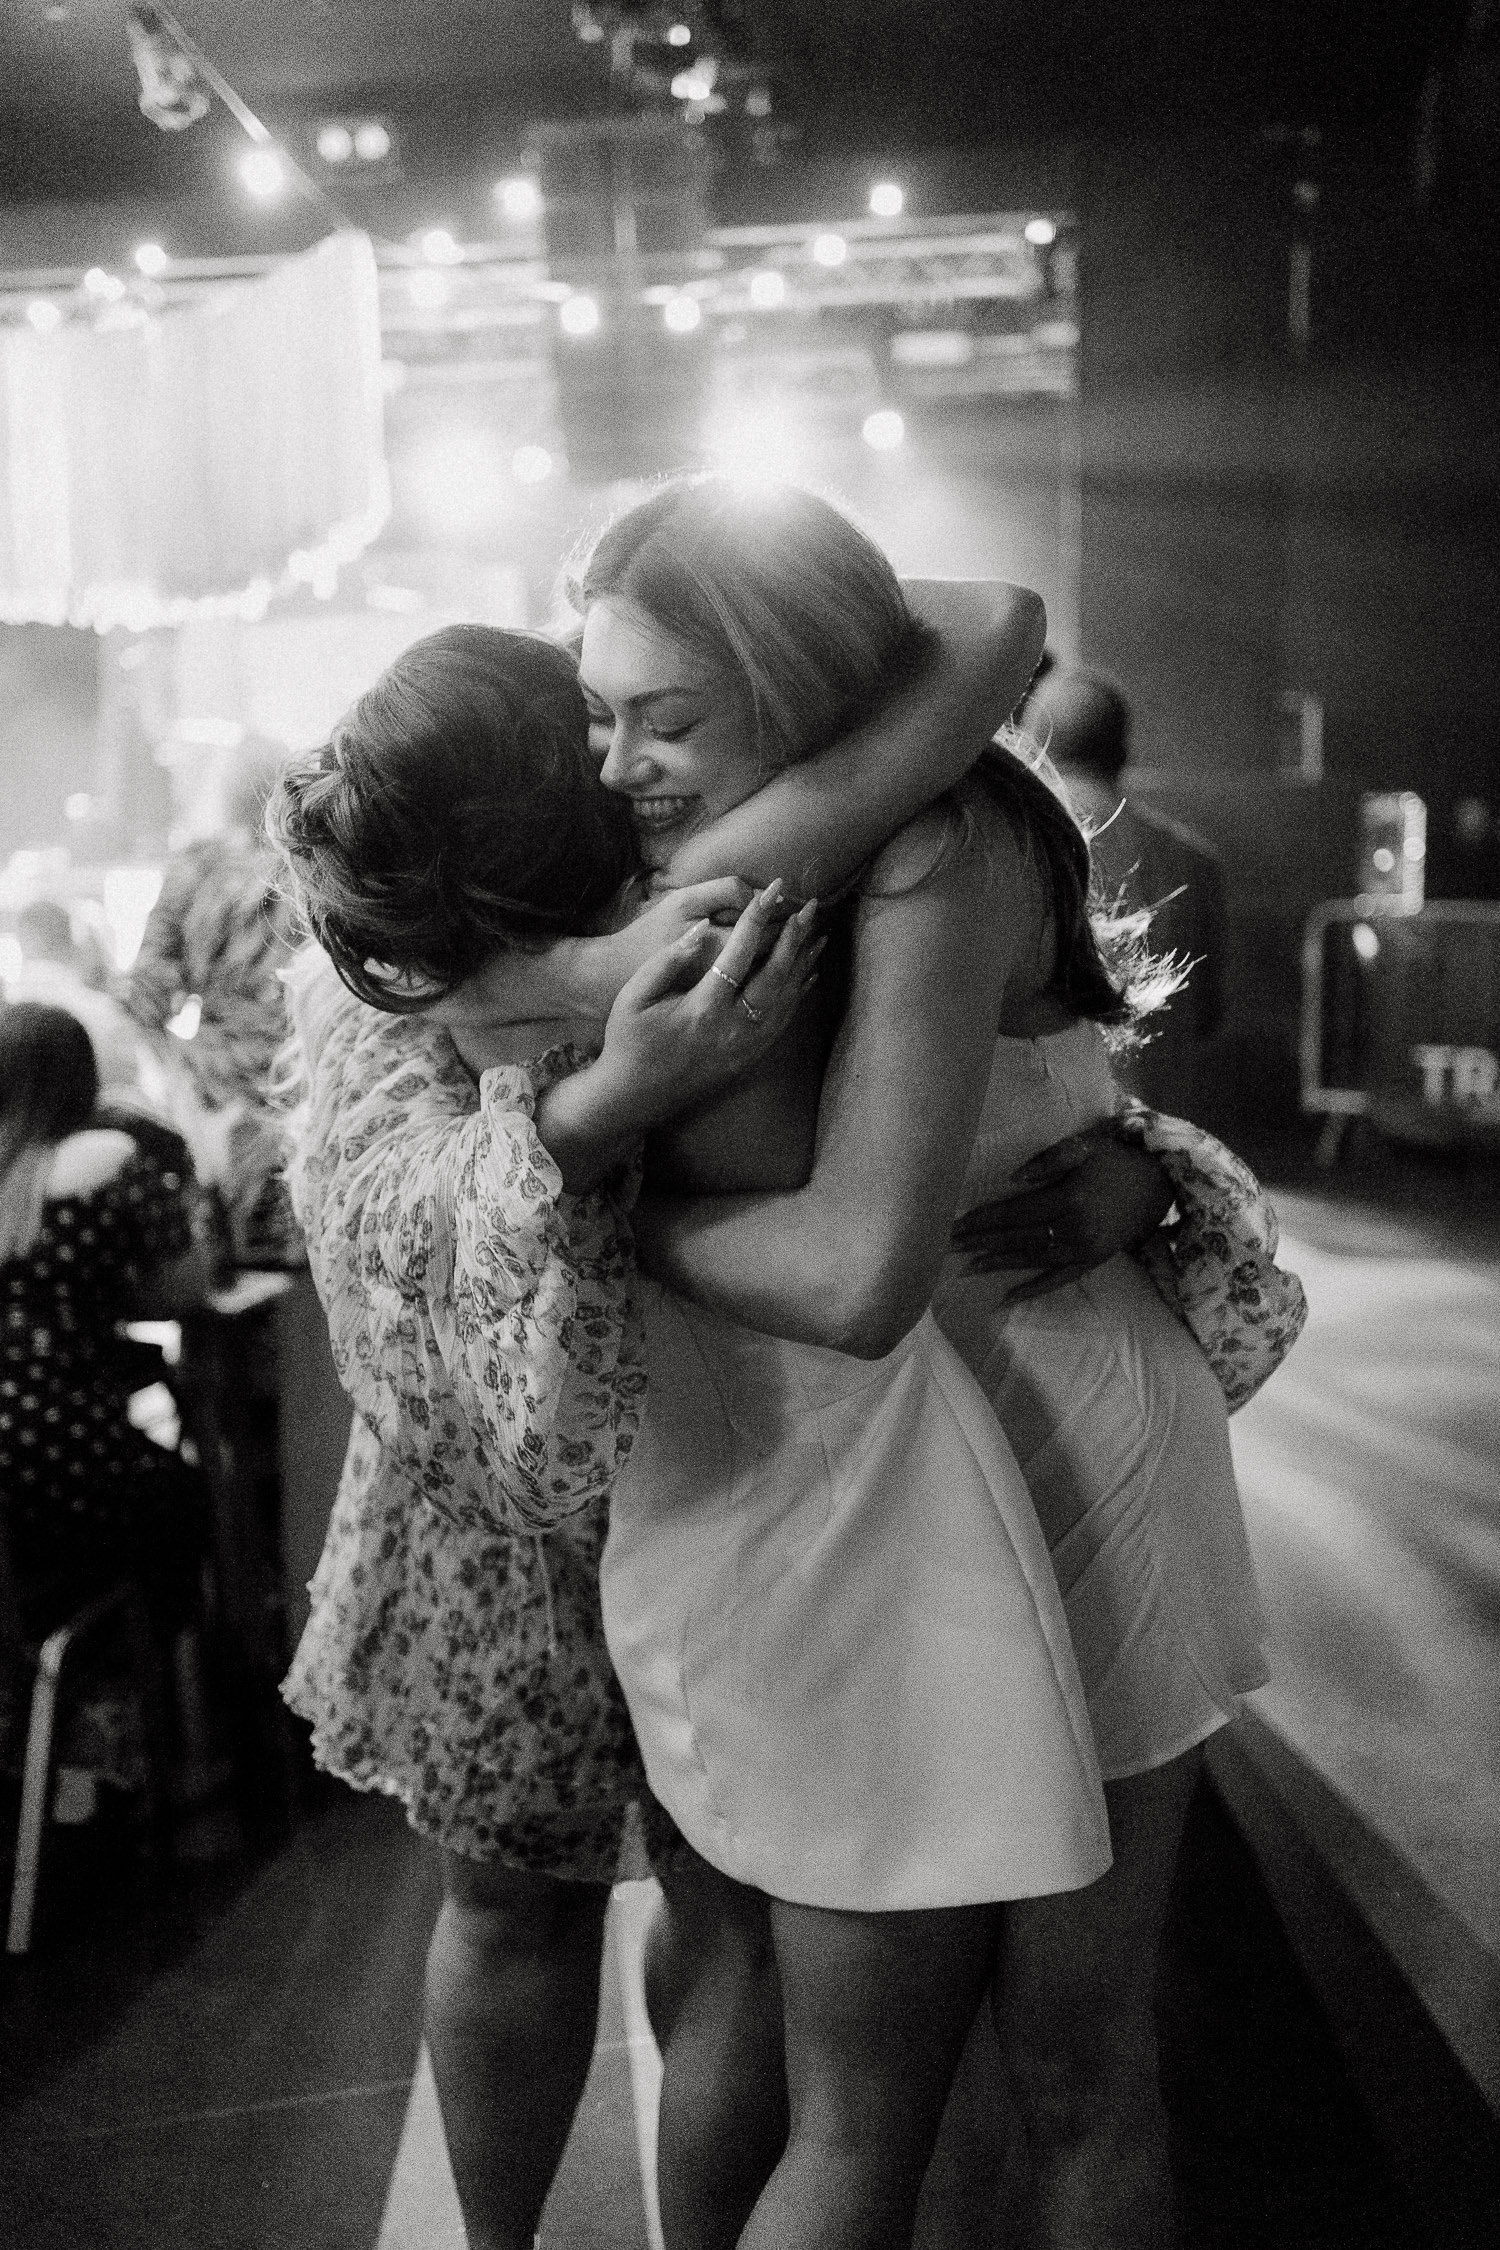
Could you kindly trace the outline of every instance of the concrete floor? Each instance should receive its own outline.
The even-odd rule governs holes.
[[[459,2250],[437,2112],[417,2057],[421,1967],[436,1896],[431,1859],[382,1802],[319,1794],[288,1844],[255,1860],[137,1880],[106,1825],[57,1839],[35,1956],[0,1970],[0,2231],[15,2250],[375,2250]],[[1407,1226],[1319,1197],[1288,1199],[1289,1256],[1308,1280],[1314,1314],[1299,1353],[1236,1424],[1237,1453],[1272,1625],[1276,1674],[1257,1723],[1284,1763],[1288,1803],[1307,1783],[1310,1827],[1367,1928],[1384,1916],[1453,2018],[1444,2052],[1494,2039],[1483,1977],[1495,1958],[1496,1489],[1500,1481],[1500,1285],[1470,1232]],[[1364,2100],[1278,1912],[1282,1874],[1206,1790],[1193,1814],[1159,2001],[1165,2082],[1188,2250],[1466,2250],[1495,2236],[1436,2222]],[[640,2160],[652,2065],[612,1957],[594,2069],[543,2233],[546,2250],[647,2250]],[[923,2250],[994,2250],[992,2186],[1007,2141],[982,2036],[968,2059],[927,2195]],[[639,1894],[617,1913],[614,1943],[628,1961],[639,1928]],[[1440,2142],[1448,2082],[1437,2074],[1423,2131]]]

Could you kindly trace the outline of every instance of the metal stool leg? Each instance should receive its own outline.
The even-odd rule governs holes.
[[[67,1645],[66,1634],[53,1635],[44,1648],[32,1694],[19,1828],[6,1945],[8,1955],[25,1955],[30,1945],[51,1775],[53,1735],[61,1660]]]

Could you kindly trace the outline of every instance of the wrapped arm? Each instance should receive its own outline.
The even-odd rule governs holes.
[[[343,1386],[386,1450],[431,1503],[463,1523],[541,1529],[607,1493],[638,1424],[643,1378],[630,1310],[628,1237],[615,1198],[604,1192],[572,1198],[537,1136],[532,1115],[539,1092],[571,1057],[486,1070],[477,1090],[439,1027],[366,1009],[316,964],[293,975],[293,1011],[308,1083],[290,1177]]]
[[[871,718],[818,755],[782,772],[758,792],[683,844],[671,860],[666,879],[678,886],[732,873],[761,885],[780,875],[792,895],[829,897],[842,888],[891,836],[963,777],[1022,699],[1042,654],[1046,630],[1045,608],[1037,595],[1002,581],[906,581],[905,590],[918,618],[939,632],[937,656],[918,679],[889,698]]]
[[[941,814],[924,815],[882,855],[872,893],[859,902],[850,999],[824,1081],[813,1171],[806,1185],[788,1193],[644,1199],[635,1219],[642,1267],[682,1293],[765,1331],[873,1358],[889,1352],[925,1310],[940,1272],[984,1097],[1017,918],[1004,909],[1022,878],[1013,841],[980,800],[975,809],[985,828],[975,848],[949,852],[933,872],[933,847],[942,837]]]
[[[1117,1130],[1154,1157],[1173,1182],[1177,1216],[1147,1239],[1135,1253],[1173,1313],[1191,1330],[1212,1366],[1231,1412],[1247,1402],[1282,1362],[1302,1331],[1308,1311],[1299,1277],[1276,1264],[1279,1233],[1275,1211],[1251,1171],[1226,1146],[1192,1123],[1133,1104],[1121,1113]]]

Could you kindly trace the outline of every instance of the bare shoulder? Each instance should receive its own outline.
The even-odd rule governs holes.
[[[918,815],[887,842],[868,869],[862,889],[867,899],[898,897],[932,885],[963,893],[986,893],[1000,903],[1029,896],[1030,872],[1023,844],[991,794],[981,783],[969,779]]]
[[[92,1194],[115,1178],[135,1153],[138,1145],[126,1131],[99,1127],[73,1134],[58,1145],[48,1177],[47,1192],[50,1197],[59,1198]]]

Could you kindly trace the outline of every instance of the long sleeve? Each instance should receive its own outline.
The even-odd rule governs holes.
[[[288,979],[307,1086],[289,1176],[343,1381],[360,1413],[430,1501],[461,1521],[546,1527],[607,1492],[634,1439],[645,1384],[632,1302],[626,1187],[571,1197],[537,1136],[532,1115],[540,1091],[573,1062],[566,1052],[486,1072],[477,1088],[439,1026],[377,1014],[343,991],[326,965],[303,960]]]
[[[1178,1214],[1136,1253],[1162,1296],[1198,1341],[1215,1372],[1231,1412],[1248,1401],[1287,1356],[1306,1322],[1307,1304],[1299,1277],[1278,1265],[1279,1229],[1274,1209],[1249,1168],[1220,1141],[1190,1122],[1133,1103],[1120,1114],[1119,1128],[1156,1158],[1172,1182]]]

